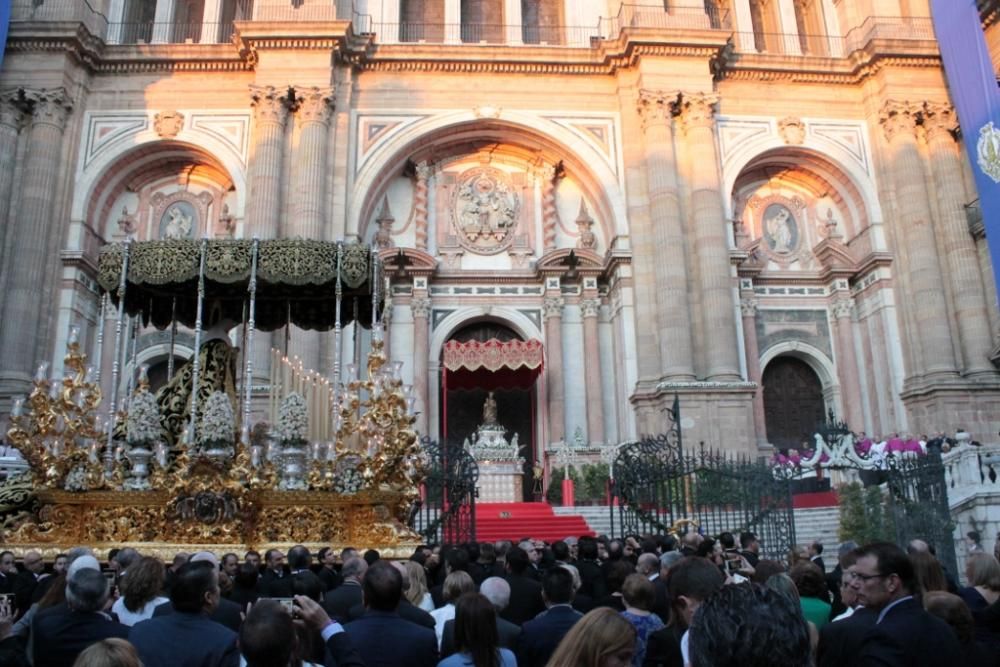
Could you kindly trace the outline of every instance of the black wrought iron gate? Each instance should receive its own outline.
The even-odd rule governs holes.
[[[443,445],[424,437],[422,444],[427,459],[427,474],[419,501],[414,509],[410,524],[415,531],[423,536],[427,543],[448,544],[458,544],[475,541],[475,504],[479,471],[475,460],[463,447],[461,443],[447,443]]]
[[[714,535],[727,530],[737,535],[744,531],[753,532],[761,542],[761,556],[783,560],[796,541],[790,483],[776,474],[768,464],[742,455],[736,455],[699,447],[693,451],[685,451],[679,426],[679,401],[675,399],[673,409],[668,411],[672,428],[664,435],[644,438],[621,448],[613,465],[612,489],[615,501],[611,510],[612,534],[617,535],[677,532],[682,534],[693,528],[687,522],[695,522],[704,535]]]

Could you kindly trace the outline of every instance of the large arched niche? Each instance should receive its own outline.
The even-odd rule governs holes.
[[[606,159],[566,129],[543,119],[534,119],[539,128],[503,119],[462,118],[453,119],[434,118],[418,123],[404,131],[401,136],[369,157],[354,183],[352,204],[345,236],[371,237],[370,226],[377,217],[388,192],[394,182],[420,162],[435,164],[467,156],[488,154],[492,161],[538,166],[561,163],[566,173],[558,188],[577,188],[595,223],[595,232],[603,239],[605,247],[618,235],[627,234],[624,201],[615,173],[607,166]],[[577,213],[560,206],[560,217],[563,225],[572,229]],[[410,212],[392,210],[399,226],[405,224],[401,219]]]
[[[197,214],[191,237],[224,235],[219,220],[225,209],[234,220],[241,204],[233,177],[222,161],[204,148],[184,142],[166,140],[141,145],[124,153],[107,166],[91,188],[85,215],[91,227],[106,240],[125,236],[119,222],[127,213],[135,220],[134,234],[139,240],[161,238],[159,216],[175,202],[184,202]]]
[[[784,268],[814,268],[810,249],[832,233],[848,244],[871,226],[871,218],[864,195],[851,177],[830,160],[809,150],[785,148],[766,151],[750,161],[737,176],[730,194],[734,220],[742,222],[747,243],[759,239],[762,248]],[[791,241],[786,251],[780,251],[768,236],[769,213],[786,207],[795,223]]]

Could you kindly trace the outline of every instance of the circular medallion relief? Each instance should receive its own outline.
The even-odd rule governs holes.
[[[509,247],[516,227],[519,202],[513,188],[508,174],[490,167],[479,167],[465,172],[459,176],[452,204],[452,221],[461,245],[471,251],[481,254],[494,254]]]
[[[161,217],[160,224],[160,237],[164,239],[183,239],[192,238],[194,232],[197,225],[197,213],[193,205],[186,201],[176,201],[168,206]]]

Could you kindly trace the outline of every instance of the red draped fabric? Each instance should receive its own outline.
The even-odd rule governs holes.
[[[447,388],[454,389],[482,388],[486,389],[507,388],[530,388],[544,367],[544,346],[539,340],[514,340],[502,342],[494,338],[484,342],[476,341],[461,342],[453,340],[444,345],[442,358]]]

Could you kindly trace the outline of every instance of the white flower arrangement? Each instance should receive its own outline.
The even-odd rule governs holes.
[[[364,480],[361,474],[355,469],[346,469],[339,472],[335,478],[333,485],[333,490],[337,493],[346,495],[355,494],[363,488],[364,484]]]
[[[131,398],[128,409],[127,422],[127,441],[129,446],[134,447],[142,446],[151,447],[162,438],[162,433],[159,410],[154,395],[147,391],[141,389]]]
[[[216,391],[209,396],[202,415],[199,441],[203,448],[232,448],[234,443],[235,421],[232,406],[229,398],[224,392]]]
[[[292,392],[287,395],[282,402],[274,432],[275,438],[284,446],[296,446],[307,442],[308,418],[305,400],[298,392]]]

